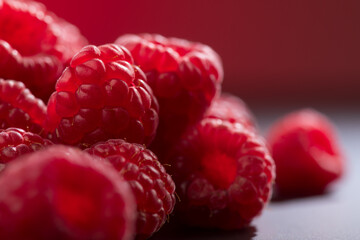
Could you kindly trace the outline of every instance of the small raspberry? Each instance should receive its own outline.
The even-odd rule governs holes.
[[[149,84],[152,88],[159,102],[160,108],[160,121],[158,133],[153,148],[159,154],[166,146],[175,141],[185,130],[189,126],[194,124],[200,120],[216,95],[219,94],[223,77],[223,71],[220,57],[208,46],[199,43],[195,43],[176,38],[166,38],[160,35],[151,34],[131,35],[120,36],[115,42],[128,48],[133,55],[135,63],[140,66],[147,76]]]
[[[132,237],[136,212],[132,193],[127,183],[109,166],[89,155],[74,148],[62,146],[55,146],[23,156],[8,164],[0,176],[0,239],[23,240],[45,240],[54,239],[91,240],[128,239]]]
[[[43,122],[46,116],[46,107],[42,100],[38,99],[26,88],[22,82],[7,80],[0,79],[0,128],[5,129],[9,127],[15,127],[23,129],[26,131],[35,133],[40,134],[43,132]]]
[[[115,138],[124,138],[131,142],[149,144],[154,138],[158,123],[158,103],[146,81],[146,76],[138,67],[133,65],[132,57],[126,49],[115,45],[109,44],[98,47],[90,45],[85,47],[73,57],[70,67],[66,68],[56,85],[56,91],[52,95],[49,101],[47,110],[48,116],[47,127],[49,131],[53,133],[54,141],[59,141],[63,143],[87,147],[97,142]]]
[[[343,174],[344,162],[333,126],[327,118],[327,117],[313,110],[305,109],[289,114],[274,124],[271,128],[268,135],[268,141],[276,166],[277,177],[276,182],[277,189],[280,196],[296,196],[316,194],[322,193],[330,183],[337,179]]]
[[[44,5],[31,1],[0,0],[0,77],[7,79],[12,79],[23,82],[35,95],[47,101],[48,97],[54,90],[55,82],[73,55],[86,44],[85,38],[81,35],[76,27],[57,17],[46,9]]]
[[[271,194],[272,182],[274,178],[274,166],[273,161],[262,139],[253,132],[248,130],[240,123],[233,123],[219,119],[205,118],[193,128],[183,135],[179,143],[175,145],[167,159],[167,163],[171,166],[169,170],[176,184],[180,200],[178,204],[177,213],[186,224],[204,227],[214,227],[224,229],[238,229],[248,225],[255,216],[259,215],[268,201]]]
[[[240,123],[250,130],[256,131],[255,118],[244,102],[239,98],[235,96],[228,94],[222,94],[219,98],[215,98],[206,114],[206,118],[212,118],[224,120],[228,121],[232,123]]]
[[[38,135],[30,132],[25,132],[24,130],[16,128],[9,128],[5,130],[0,129],[0,165],[7,163],[18,157],[27,153],[34,152],[44,148],[53,144],[50,140],[44,139]]]
[[[166,172],[164,168],[158,161],[156,157],[151,151],[146,149],[142,145],[128,143],[121,139],[109,140],[104,143],[99,143],[86,150],[89,153],[104,158],[111,163],[124,179],[127,180],[135,195],[138,209],[137,226],[137,238],[146,238],[150,236],[155,232],[159,230],[173,209],[175,204],[175,196],[174,198],[175,185],[171,177]]]

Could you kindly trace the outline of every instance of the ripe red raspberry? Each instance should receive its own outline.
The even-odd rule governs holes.
[[[127,183],[109,166],[89,155],[74,148],[62,146],[54,146],[43,150],[23,156],[8,164],[0,176],[0,239],[23,240],[67,239],[80,240],[131,239],[133,232],[134,222],[136,215],[135,205],[132,193]]]
[[[199,43],[195,43],[176,38],[166,38],[160,35],[142,34],[140,35],[125,35],[118,38],[115,43],[126,46],[133,55],[135,63],[139,65],[146,74],[148,79],[149,84],[152,88],[159,102],[160,108],[160,121],[159,128],[155,142],[154,150],[158,153],[167,148],[166,146],[175,141],[184,132],[187,127],[196,123],[202,118],[216,95],[219,94],[223,77],[223,71],[220,57],[208,46]]]
[[[46,116],[46,107],[42,100],[38,99],[26,88],[22,82],[7,80],[0,79],[0,128],[5,129],[9,127],[15,127],[23,129],[26,131],[35,133],[40,134],[43,132],[43,122]]]
[[[15,128],[9,128],[5,130],[0,129],[0,165],[7,163],[18,157],[27,153],[34,152],[44,148],[53,144],[50,140],[44,139],[38,135],[30,132],[27,132],[21,129]]]
[[[215,98],[206,114],[206,118],[211,118],[220,119],[228,121],[232,123],[240,123],[250,130],[256,131],[255,118],[244,102],[239,98],[235,96],[228,94],[222,94],[219,98]]]
[[[180,201],[177,205],[177,214],[186,224],[204,227],[214,227],[224,229],[238,229],[248,225],[255,216],[259,215],[268,201],[271,194],[272,182],[274,178],[274,166],[273,161],[262,139],[253,132],[247,130],[241,123],[233,123],[219,119],[205,118],[193,128],[183,135],[179,143],[175,145],[168,157],[166,162],[171,165],[169,169],[177,186]]]
[[[46,9],[42,4],[31,1],[0,0],[0,78],[11,79],[23,82],[35,95],[47,101],[49,96],[54,90],[55,82],[72,56],[86,44],[85,38],[81,35],[76,27],[57,17]]]
[[[175,185],[171,177],[166,172],[164,168],[159,162],[156,157],[151,151],[146,149],[141,145],[129,143],[120,139],[110,140],[104,143],[99,143],[86,150],[89,153],[104,158],[111,163],[124,179],[127,180],[135,195],[138,209],[137,226],[136,232],[138,238],[146,238],[150,236],[161,228],[168,216],[173,210],[175,203],[174,190],[175,192]]]
[[[97,142],[115,138],[124,138],[131,142],[149,144],[154,138],[158,123],[158,103],[146,81],[146,76],[137,66],[133,65],[133,60],[129,52],[124,48],[111,44],[98,47],[90,45],[85,47],[73,57],[70,67],[66,68],[56,85],[56,92],[52,94],[47,107],[48,118],[47,127],[53,134],[54,139],[63,143],[87,147]]]
[[[333,127],[329,120],[323,115],[313,110],[305,109],[290,114],[281,119],[272,126],[268,135],[268,141],[276,166],[277,179],[276,180],[276,185],[280,196],[296,196],[322,193],[330,183],[337,179],[342,175],[344,166],[343,157],[341,153]]]

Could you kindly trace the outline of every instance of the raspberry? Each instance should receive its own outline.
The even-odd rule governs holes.
[[[187,127],[196,123],[202,118],[215,96],[219,94],[223,77],[223,71],[220,58],[211,48],[205,45],[175,38],[166,38],[160,35],[142,34],[140,35],[125,35],[118,38],[115,42],[128,48],[133,55],[135,63],[138,64],[147,75],[149,84],[152,88],[159,102],[160,108],[160,121],[158,133],[153,148],[158,153],[159,153],[178,138],[183,133]]]
[[[264,144],[263,140],[253,132],[247,130],[241,123],[233,123],[219,119],[205,118],[193,128],[183,135],[179,143],[175,145],[167,159],[167,163],[171,166],[170,171],[176,184],[181,202],[177,206],[177,213],[182,221],[189,225],[205,227],[214,227],[222,229],[239,229],[249,224],[254,217],[260,214],[270,197],[272,184],[274,177],[274,166],[273,161]]]
[[[87,152],[104,158],[111,163],[124,179],[127,180],[135,195],[138,208],[137,227],[137,238],[146,238],[150,236],[155,232],[158,231],[165,221],[167,216],[172,212],[175,204],[175,196],[174,198],[175,185],[171,177],[166,172],[164,168],[158,161],[156,157],[151,151],[146,149],[142,145],[128,143],[121,139],[109,140],[104,143],[99,143],[86,150]]]
[[[16,128],[9,128],[5,130],[0,129],[0,165],[7,163],[18,157],[27,153],[34,152],[44,148],[53,144],[50,140],[41,138],[39,135],[29,132],[25,132],[24,130]]]
[[[35,133],[40,134],[43,132],[43,122],[46,116],[46,107],[42,100],[38,99],[32,95],[32,93],[26,88],[22,82],[7,80],[0,79],[0,128],[5,129],[9,127],[15,127],[23,129],[26,131]]]
[[[49,96],[54,90],[55,82],[70,59],[80,48],[86,44],[85,38],[81,35],[76,27],[57,17],[46,9],[43,5],[32,1],[22,1],[0,0],[0,77],[24,82],[27,87],[37,96],[47,101]]]
[[[131,142],[149,144],[154,138],[158,123],[158,103],[146,81],[146,77],[138,67],[133,65],[132,57],[126,49],[111,44],[98,47],[90,45],[85,47],[73,57],[70,67],[66,68],[56,85],[56,91],[52,95],[49,101],[47,111],[48,115],[47,128],[53,135],[54,141],[74,145],[78,145],[83,148],[87,147],[97,142],[117,138],[124,138]]]
[[[253,115],[244,102],[239,98],[235,96],[228,94],[223,94],[218,98],[214,99],[211,106],[207,112],[206,115],[207,118],[211,118],[220,119],[228,121],[232,123],[239,123],[243,124],[247,128],[256,131],[255,119]]]
[[[109,166],[87,154],[71,147],[59,146],[54,146],[37,152],[26,155],[8,164],[0,176],[0,239],[23,240],[68,239],[79,240],[87,239],[92,240],[99,239],[130,239],[133,232],[136,211],[132,193],[127,183]]]
[[[330,183],[337,179],[342,175],[344,166],[343,157],[341,153],[333,127],[329,120],[323,115],[313,110],[305,109],[290,114],[281,119],[272,126],[268,135],[268,141],[275,162],[277,167],[276,170],[277,175],[276,184],[279,196],[291,197],[296,196],[318,194],[323,192]]]

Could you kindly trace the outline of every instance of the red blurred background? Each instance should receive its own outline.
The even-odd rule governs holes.
[[[261,102],[279,102],[297,101],[306,102],[321,101],[331,103],[359,101],[360,77],[360,13],[360,0],[336,1],[331,0],[275,1],[258,0],[254,1],[236,0],[183,0],[179,1],[157,0],[148,1],[144,0],[89,0],[40,0],[52,11],[61,17],[78,26],[91,43],[98,44],[113,42],[120,34],[148,32],[183,38],[208,44],[222,56],[225,71],[224,90],[237,94],[250,103]]]

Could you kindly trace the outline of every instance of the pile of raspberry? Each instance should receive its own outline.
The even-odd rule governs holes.
[[[32,1],[0,0],[0,235],[0,239],[10,240],[33,239],[148,239],[167,222],[177,218],[183,224],[205,228],[216,228],[224,230],[240,229],[249,225],[255,217],[261,214],[270,200],[276,173],[279,177],[276,186],[283,195],[323,192],[328,185],[342,174],[342,157],[330,124],[324,116],[309,110],[291,116],[276,125],[269,137],[269,146],[260,135],[253,116],[245,104],[239,97],[221,92],[223,70],[220,56],[210,46],[177,38],[168,38],[155,34],[121,35],[115,42],[99,46],[89,45],[77,28],[48,11],[44,5]]]

